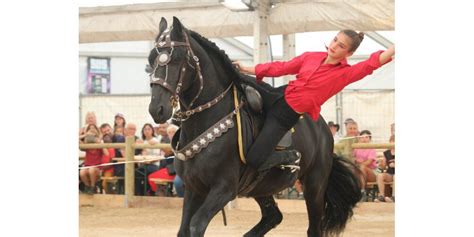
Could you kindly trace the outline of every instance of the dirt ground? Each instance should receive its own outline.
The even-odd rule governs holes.
[[[176,236],[180,224],[181,208],[159,208],[155,207],[145,208],[99,207],[91,206],[80,206],[79,211],[80,237],[87,237],[163,237]],[[355,210],[355,214],[342,235],[346,237],[387,237],[394,236],[395,223],[394,222],[394,204],[386,203],[362,203]],[[222,215],[220,213],[214,217],[207,229],[205,236],[214,237],[226,237],[241,236],[260,220],[260,212],[235,209],[226,209],[228,225],[224,227]],[[308,222],[306,213],[283,213],[284,218],[281,224],[269,232],[266,236],[271,237],[287,237],[306,236],[306,230]]]

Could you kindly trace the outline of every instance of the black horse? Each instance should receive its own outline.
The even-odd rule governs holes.
[[[248,126],[250,121],[260,121],[241,103],[244,99],[240,89],[243,79],[247,80],[254,79],[237,71],[226,54],[213,43],[196,33],[185,28],[177,18],[173,18],[173,24],[168,30],[166,20],[162,17],[154,46],[149,55],[150,75],[152,94],[149,111],[156,123],[162,123],[171,118],[174,109],[179,103],[180,111],[174,113],[182,121],[179,132],[175,135],[173,142],[176,157],[175,166],[178,174],[184,181],[186,189],[184,199],[182,218],[178,236],[203,236],[210,221],[228,202],[239,196],[253,197],[258,203],[261,209],[262,217],[259,223],[243,236],[262,236],[282,221],[282,215],[272,195],[290,186],[299,178],[304,186],[304,193],[309,219],[308,236],[328,236],[342,232],[348,220],[353,214],[352,210],[360,198],[360,190],[358,182],[351,169],[352,165],[333,154],[333,138],[323,118],[315,122],[305,115],[295,127],[295,131],[292,136],[295,149],[301,152],[300,171],[293,173],[291,169],[271,168],[266,174],[258,173],[244,164],[239,158],[237,117],[241,117],[242,127]]]

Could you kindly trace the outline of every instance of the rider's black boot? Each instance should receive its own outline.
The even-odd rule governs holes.
[[[294,150],[286,150],[284,151],[276,151],[272,153],[269,157],[265,158],[265,161],[259,166],[258,171],[263,171],[271,168],[276,166],[287,165],[294,165],[298,166],[301,155],[298,151]]]

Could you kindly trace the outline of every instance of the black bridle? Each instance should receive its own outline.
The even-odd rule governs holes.
[[[198,77],[200,84],[199,90],[198,92],[188,105],[187,105],[181,101],[181,105],[188,111],[192,106],[201,93],[203,88],[203,77],[201,72],[201,68],[199,63],[199,59],[194,53],[192,49],[187,35],[185,31],[182,32],[185,38],[185,42],[173,41],[172,42],[170,38],[171,30],[166,29],[163,33],[155,43],[155,49],[158,54],[153,65],[154,67],[150,75],[150,81],[151,85],[157,84],[169,91],[172,95],[170,99],[170,102],[173,108],[177,107],[179,101],[179,96],[183,82],[183,80],[186,74],[186,67],[185,63],[187,62],[190,66],[196,70],[196,77]],[[175,47],[185,47],[187,50],[187,59],[181,63],[180,67],[179,80],[176,89],[173,89],[167,81],[168,79],[168,65],[171,60],[171,57]],[[165,78],[155,77],[155,73],[159,66],[164,66],[166,71]],[[170,48],[170,53],[164,50],[162,50],[166,48]],[[190,63],[191,57],[194,61],[194,66]]]
[[[156,42],[154,48],[158,54],[155,60],[150,76],[150,85],[157,84],[167,90],[171,93],[170,101],[172,108],[177,108],[178,104],[183,106],[185,110],[176,112],[175,116],[180,120],[183,121],[187,119],[194,114],[209,108],[218,103],[232,87],[233,83],[231,83],[227,89],[217,97],[210,101],[193,109],[191,109],[194,103],[200,95],[203,89],[203,79],[199,59],[193,52],[187,33],[183,30],[182,32],[186,42],[172,41],[170,40],[171,29],[166,29]],[[180,94],[186,72],[186,63],[192,68],[196,70],[196,76],[199,80],[200,83],[198,92],[187,106],[183,101],[180,101]],[[175,47],[185,47],[187,51],[186,58],[180,65],[179,79],[175,90],[173,89],[167,81],[168,79],[168,66]],[[165,66],[165,78],[154,77],[159,66]],[[171,48],[169,53],[162,49]],[[191,59],[193,59],[195,67],[190,63]]]

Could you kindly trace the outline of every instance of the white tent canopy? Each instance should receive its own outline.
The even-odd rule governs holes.
[[[186,27],[198,32],[206,37],[222,37],[249,36],[254,34],[254,23],[257,16],[256,11],[234,12],[215,1],[208,3],[168,3],[138,4],[117,6],[80,8],[79,21],[79,43],[151,40],[156,36],[159,22],[162,16],[169,21],[174,16],[178,17]],[[268,8],[268,31],[269,35],[317,31],[327,31],[347,28],[364,31],[394,30],[394,0],[378,0],[356,1],[330,0],[322,1],[283,0],[279,1],[272,1],[274,7]]]

